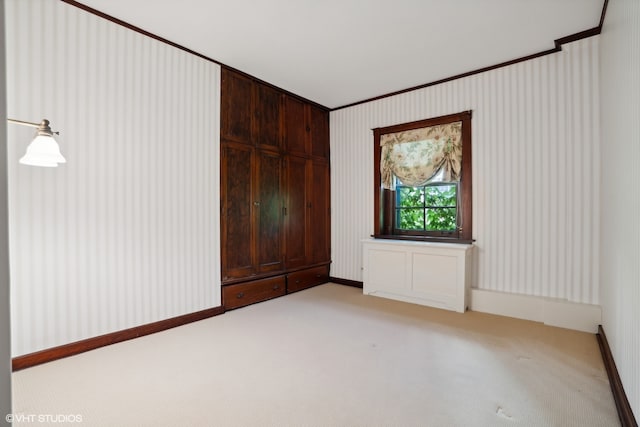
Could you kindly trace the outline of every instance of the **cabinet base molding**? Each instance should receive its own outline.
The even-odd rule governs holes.
[[[28,354],[15,357],[12,360],[12,370],[16,371],[63,358],[75,355],[102,347],[151,334],[219,315],[225,312],[224,308],[220,306],[159,321],[78,341]]]

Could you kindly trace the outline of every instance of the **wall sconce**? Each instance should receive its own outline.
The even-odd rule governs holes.
[[[51,167],[56,167],[61,163],[66,163],[66,160],[60,152],[59,146],[53,136],[54,132],[50,128],[48,120],[44,119],[39,123],[34,123],[11,119],[6,119],[11,123],[33,127],[37,128],[35,137],[28,147],[26,153],[19,161],[19,163],[32,166]],[[59,132],[54,133],[59,134]]]

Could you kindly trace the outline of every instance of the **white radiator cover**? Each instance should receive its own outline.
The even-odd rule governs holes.
[[[471,273],[473,245],[389,240],[364,239],[363,244],[363,286],[364,294],[372,295],[460,312],[466,311],[470,299]]]

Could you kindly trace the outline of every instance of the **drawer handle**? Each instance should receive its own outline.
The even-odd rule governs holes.
[[[244,297],[244,293],[242,292],[240,292],[235,296],[239,299],[243,298]]]
[[[280,286],[279,288],[279,285],[274,285],[273,288],[274,291],[279,290]]]
[[[322,274],[317,274],[316,276],[317,278],[321,278],[322,276]]]
[[[300,283],[300,280],[299,279],[295,281],[296,284]]]

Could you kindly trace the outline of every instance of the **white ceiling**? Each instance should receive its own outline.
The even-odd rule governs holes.
[[[284,89],[328,107],[332,108],[438,80],[553,48],[556,39],[598,26],[604,0],[262,0],[79,0],[84,4]]]

